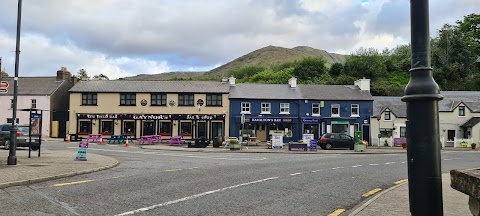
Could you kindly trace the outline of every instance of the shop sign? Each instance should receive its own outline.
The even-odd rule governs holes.
[[[349,122],[350,121],[331,121],[331,124],[347,124],[348,126]]]
[[[320,119],[305,118],[302,118],[302,123],[320,123]]]
[[[267,123],[291,123],[293,120],[290,118],[246,118],[245,122],[250,122]]]
[[[117,114],[77,114],[77,117],[83,119],[117,119]]]
[[[302,139],[304,143],[307,143],[307,147],[310,147],[310,144],[311,140],[314,140],[314,134],[303,134]]]
[[[133,119],[146,120],[168,120],[172,117],[170,115],[152,114],[134,114],[133,117]]]
[[[217,117],[217,115],[186,115],[186,119],[189,120],[209,120],[216,119]]]
[[[141,105],[144,106],[148,105],[147,104],[147,100],[143,99],[141,101]]]
[[[77,154],[75,160],[78,161],[87,161],[87,157],[86,159],[88,148],[88,142],[80,142],[79,145],[77,152]]]

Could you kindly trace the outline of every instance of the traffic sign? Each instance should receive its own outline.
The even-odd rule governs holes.
[[[4,94],[8,93],[8,90],[6,89],[0,89],[0,94]]]
[[[7,89],[9,85],[10,84],[6,81],[1,81],[0,85],[0,89]]]

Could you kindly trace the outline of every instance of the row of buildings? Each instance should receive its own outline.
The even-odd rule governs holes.
[[[160,134],[166,138],[179,135],[187,139],[203,137],[210,139],[219,136],[231,137],[252,136],[261,141],[267,141],[273,133],[283,133],[285,142],[300,140],[305,133],[312,134],[317,138],[328,132],[344,133],[353,136],[358,130],[362,138],[375,145],[393,145],[394,138],[405,137],[406,105],[401,101],[401,97],[372,97],[370,93],[370,80],[363,78],[350,85],[307,85],[297,84],[296,78],[291,78],[288,84],[250,84],[236,83],[234,76],[220,81],[154,81],[100,80],[78,81],[63,67],[55,77],[19,77],[18,109],[43,109],[43,136],[64,137],[68,134],[77,134],[82,137],[91,134],[102,134],[107,137],[111,135],[128,134],[137,137],[144,135]],[[455,146],[455,139],[468,138],[474,141],[480,141],[480,102],[480,92],[441,92],[445,99],[440,102],[440,132],[445,145]],[[13,85],[10,85],[8,93],[0,96],[0,123],[6,123],[12,114]],[[28,112],[18,112],[20,124],[28,124]],[[4,78],[3,81],[12,81],[12,78]]]

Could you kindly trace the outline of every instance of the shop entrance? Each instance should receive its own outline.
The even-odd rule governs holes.
[[[223,136],[223,123],[221,122],[212,122],[212,139],[218,136]]]
[[[197,138],[202,138],[200,137],[208,138],[207,135],[207,126],[206,122],[197,122]]]
[[[304,126],[303,133],[306,134],[314,134],[314,138],[317,139],[319,139],[319,125],[317,124],[304,124]]]
[[[264,142],[268,141],[267,140],[267,125],[265,124],[257,124],[256,127],[256,134],[257,140]]]
[[[145,122],[147,121],[143,122],[143,135],[154,135],[154,122]]]

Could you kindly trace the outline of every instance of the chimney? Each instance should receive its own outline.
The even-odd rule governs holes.
[[[229,80],[228,78],[224,77],[223,77],[221,81],[222,84],[226,84]]]
[[[288,80],[288,84],[289,84],[291,88],[296,88],[297,84],[297,79],[294,77],[293,77]]]
[[[228,78],[230,86],[234,86],[235,84],[236,77],[235,79],[233,76],[232,74],[232,76]]]
[[[366,79],[364,76],[363,78],[355,81],[354,84],[354,85],[359,87],[361,91],[362,90],[370,91],[370,79]]]
[[[61,69],[57,71],[57,73],[56,80],[58,81],[65,80],[69,81],[71,76],[71,75],[70,71],[69,73],[66,67],[61,67]]]

